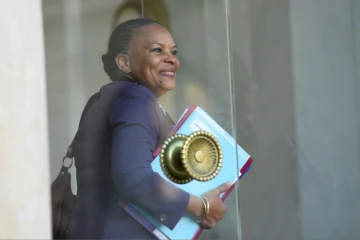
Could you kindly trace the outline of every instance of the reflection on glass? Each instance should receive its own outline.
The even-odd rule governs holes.
[[[204,109],[221,126],[233,137],[233,119],[230,62],[227,28],[226,6],[224,1],[179,0],[111,1],[100,2],[96,0],[76,1],[77,9],[69,7],[73,3],[62,1],[43,1],[47,68],[51,158],[53,161],[51,170],[53,179],[57,175],[60,162],[55,161],[63,154],[64,147],[68,145],[77,128],[81,112],[88,98],[102,86],[110,81],[104,72],[101,60],[101,55],[106,53],[109,36],[116,25],[126,20],[138,18],[142,16],[153,19],[165,26],[172,34],[177,45],[178,55],[181,65],[177,77],[176,88],[158,100],[176,122],[187,106],[195,104]],[[202,239],[214,238],[225,239],[240,239],[240,230],[239,213],[237,199],[237,193],[235,189],[226,201],[228,211],[224,219],[217,224],[216,228],[206,231],[201,235]],[[77,184],[74,180],[76,175],[76,168],[72,167],[71,171],[73,176],[73,192],[77,193]],[[234,164],[234,173],[238,172],[236,164]],[[63,18],[68,18],[67,24],[63,23]],[[72,18],[76,20],[76,24],[71,24]]]
[[[177,78],[176,89],[171,92],[166,97],[159,99],[164,107],[176,118],[180,116],[185,107],[194,104],[199,105],[209,113],[228,133],[233,134],[232,95],[232,91],[230,67],[230,58],[228,50],[229,42],[227,30],[226,1],[213,1],[191,0],[180,1],[174,0],[167,0],[162,2],[164,2],[166,13],[169,17],[169,22],[170,30],[173,35],[178,48],[178,55],[181,65]],[[203,239],[240,239],[240,226],[239,209],[235,190],[226,201],[229,209],[228,213],[224,219],[220,221],[215,229],[205,231],[200,238]],[[153,7],[149,2],[145,1],[145,17],[151,17],[149,13]],[[234,172],[236,172],[238,167],[234,166]]]

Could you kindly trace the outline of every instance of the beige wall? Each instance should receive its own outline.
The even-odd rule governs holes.
[[[41,7],[41,2],[37,0],[30,1],[26,0],[13,1],[9,0],[0,0],[0,7],[1,11],[0,18],[0,157],[0,239],[50,239],[51,223],[50,219],[49,178],[47,113],[44,50]]]

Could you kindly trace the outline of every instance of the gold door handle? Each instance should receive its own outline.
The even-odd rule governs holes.
[[[188,136],[181,134],[175,134],[165,141],[161,149],[160,158],[161,167],[167,178],[176,183],[181,184],[187,183],[194,179],[200,181],[208,181],[216,177],[222,166],[223,156],[220,144],[214,135],[205,131],[196,131]]]

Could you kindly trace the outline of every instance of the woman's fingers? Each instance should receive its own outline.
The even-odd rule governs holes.
[[[227,182],[222,184],[216,188],[217,192],[218,195],[228,190],[231,185],[231,183],[229,182]]]
[[[217,221],[208,219],[206,219],[206,221],[205,219],[201,225],[203,228],[208,229],[214,228],[216,225]]]
[[[224,192],[228,190],[232,183],[226,182],[208,192],[203,195],[207,198],[210,204],[210,212],[208,216],[206,218],[201,225],[203,227],[207,229],[209,229],[215,227],[216,223],[222,219],[227,209],[227,207],[222,200],[219,195]]]

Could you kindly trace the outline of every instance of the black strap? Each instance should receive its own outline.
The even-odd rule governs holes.
[[[77,131],[72,141],[67,150],[65,157],[68,158],[72,159],[74,156],[74,146],[77,134],[78,134],[78,131]]]
[[[78,131],[77,131],[69,147],[68,148],[66,153],[62,160],[62,171],[66,169],[69,169],[73,164],[74,152],[74,148],[76,137],[78,133]],[[70,161],[70,162],[66,167],[65,162],[66,159],[69,159]]]
[[[74,148],[77,135],[78,135],[79,129],[78,129],[71,143],[67,149],[66,153],[63,159],[62,160],[62,166],[68,169],[73,165],[74,152]],[[99,96],[99,92],[98,92],[93,95],[92,95],[86,104],[82,113],[79,124],[79,128],[85,114],[89,108],[92,104],[95,99]],[[70,159],[71,161],[69,165],[70,166],[65,166],[65,161],[66,159]]]

